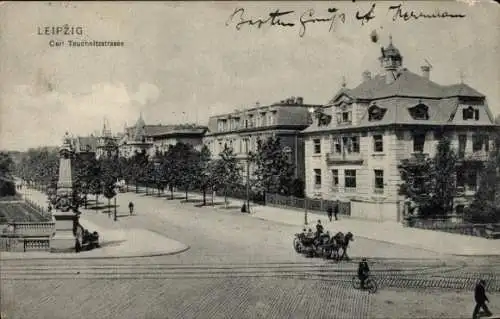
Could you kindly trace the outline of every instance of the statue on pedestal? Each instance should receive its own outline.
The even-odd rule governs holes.
[[[77,243],[76,230],[78,227],[78,212],[75,205],[76,204],[73,200],[73,186],[71,162],[73,155],[73,150],[70,135],[66,133],[63,140],[63,144],[60,149],[59,153],[60,157],[59,170],[59,174],[57,184],[57,190],[55,196],[55,211],[51,214],[55,220],[55,225],[56,231],[54,236],[51,241],[51,250],[59,252],[62,251],[73,252]]]

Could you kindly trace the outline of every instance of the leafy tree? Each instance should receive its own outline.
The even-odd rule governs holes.
[[[8,153],[4,152],[0,152],[0,196],[14,196],[16,193],[15,183],[14,182],[11,174],[13,167],[13,161],[11,157]]]
[[[84,200],[85,208],[87,208],[87,195],[91,193],[91,186],[96,180],[95,184],[99,184],[100,174],[100,169],[99,164],[95,157],[94,153],[80,153],[75,155],[75,159],[73,162],[74,179],[75,189],[84,196]]]
[[[199,153],[191,145],[182,143],[177,143],[175,147],[176,151],[176,159],[175,166],[180,173],[177,177],[178,185],[185,190],[186,202],[188,199],[188,192],[191,188],[197,184],[197,180],[199,177]]]
[[[100,160],[100,165],[101,169],[100,172],[101,180],[101,184],[103,188],[103,194],[108,200],[108,209],[110,209],[110,201],[116,194],[115,189],[115,185],[117,180],[119,176],[119,168],[118,161],[117,157],[105,157]]]
[[[45,147],[41,148],[30,149],[25,153],[21,154],[21,158],[19,163],[15,168],[15,174],[25,180],[38,185],[42,184],[47,185],[53,178],[58,176],[59,158],[57,150]]]
[[[303,180],[298,178],[294,178],[292,182],[290,191],[291,195],[296,197],[303,198],[305,197],[305,184]]]
[[[256,167],[254,174],[254,188],[261,193],[277,193],[287,195],[291,194],[294,176],[294,167],[289,159],[289,155],[284,152],[279,138],[269,137],[265,142],[259,141],[258,144],[256,153],[251,155],[251,159],[255,163]]]
[[[432,206],[431,202],[432,196],[434,174],[433,169],[433,163],[432,159],[422,156],[417,156],[414,158],[402,160],[399,166],[400,175],[403,182],[400,186],[399,193],[414,202],[419,208],[419,214],[423,217],[432,215]]]
[[[500,222],[500,141],[500,133],[497,131],[494,137],[494,148],[490,155],[489,159],[485,164],[484,168],[480,176],[479,186],[474,198],[470,206],[466,211],[466,217],[469,222],[478,223],[495,223]]]
[[[241,169],[232,148],[230,148],[225,145],[224,150],[219,154],[220,158],[215,161],[213,165],[212,172],[212,177],[214,185],[218,189],[223,189],[225,201],[226,206],[227,204],[227,194],[229,189],[233,188],[238,186],[241,180]]]
[[[168,186],[171,194],[171,199],[173,199],[173,190],[176,184],[176,179],[179,174],[175,169],[176,165],[175,161],[176,159],[174,146],[170,145],[166,153],[162,155],[161,160],[161,165],[160,172],[162,178]]]
[[[203,205],[206,205],[206,194],[207,190],[213,188],[213,180],[211,172],[211,155],[210,151],[206,145],[204,145],[199,154],[199,158],[197,162],[196,174],[198,177],[198,184],[203,194]]]
[[[433,160],[434,184],[432,201],[431,205],[433,206],[434,214],[444,216],[453,211],[453,203],[456,192],[456,176],[457,156],[451,146],[450,140],[445,137],[438,141],[436,156]]]
[[[136,152],[130,160],[130,178],[136,186],[136,194],[138,191],[139,183],[146,181],[146,169],[149,162],[148,156],[146,152],[142,151],[143,152]]]

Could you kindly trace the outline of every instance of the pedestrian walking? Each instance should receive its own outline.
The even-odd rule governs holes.
[[[492,314],[491,312],[486,305],[486,302],[490,302],[486,295],[485,289],[485,285],[486,285],[485,281],[481,279],[477,284],[475,288],[475,292],[474,296],[476,304],[476,305],[473,312],[473,319],[479,318],[478,317],[478,315],[481,308],[483,309],[487,316],[491,316]]]
[[[130,215],[132,215],[134,210],[134,206],[133,202],[129,202],[129,211]]]
[[[333,215],[334,213],[335,220],[338,220],[337,214],[338,216],[340,207],[340,202],[338,199],[336,202],[336,206],[335,204]]]
[[[329,205],[327,209],[327,215],[329,219],[330,222],[332,222],[333,209],[331,205]]]

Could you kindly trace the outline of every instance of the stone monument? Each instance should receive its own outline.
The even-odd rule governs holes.
[[[52,214],[55,224],[55,234],[51,240],[51,252],[74,252],[76,243],[76,228],[78,224],[79,214],[73,201],[73,186],[71,160],[73,152],[71,140],[68,133],[66,133],[61,147],[59,153],[60,157],[59,172],[57,187],[55,209]]]

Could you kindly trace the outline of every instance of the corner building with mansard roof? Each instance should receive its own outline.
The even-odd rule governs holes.
[[[442,135],[448,136],[459,157],[459,165],[457,175],[457,194],[454,207],[457,213],[469,203],[477,189],[480,164],[486,160],[494,144],[489,137],[497,128],[484,95],[464,83],[444,86],[430,80],[430,66],[422,66],[420,75],[404,68],[402,55],[390,39],[390,45],[380,50],[381,73],[372,77],[369,71],[363,72],[361,84],[354,88],[347,88],[345,84],[324,108],[318,110],[312,125],[303,131],[305,142],[306,195],[310,197],[351,202],[351,216],[375,220],[401,221],[408,206],[408,201],[397,194],[401,183],[398,165],[402,160],[418,156],[434,156],[438,141]]]

